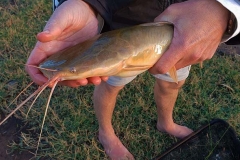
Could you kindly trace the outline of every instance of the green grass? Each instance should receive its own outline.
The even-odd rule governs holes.
[[[191,73],[179,95],[174,112],[175,121],[180,124],[189,126],[190,128],[195,129],[215,118],[220,118],[226,120],[236,131],[239,136],[240,134],[240,57],[216,54],[212,59],[204,63],[204,68],[200,69],[198,65],[192,67]],[[57,87],[51,101],[49,110],[43,131],[42,140],[40,145],[38,157],[44,156],[56,159],[107,159],[102,147],[97,140],[98,125],[94,114],[92,98],[93,86],[86,86],[75,89],[64,87]],[[1,70],[0,75],[0,94],[1,110],[9,114],[8,105],[13,99],[31,80],[25,72],[23,63],[25,63],[36,42],[35,35],[43,28],[51,13],[51,2],[47,0],[40,0],[36,1],[26,0],[16,0],[16,5],[11,5],[9,0],[1,0],[0,5],[0,66]],[[131,83],[127,85],[119,95],[113,118],[113,123],[116,133],[131,152],[135,155],[136,159],[150,159],[162,152],[167,148],[177,141],[177,139],[168,135],[158,132],[155,127],[156,123],[156,110],[153,95],[153,89],[154,79],[147,73],[141,75]],[[12,149],[35,151],[44,112],[46,100],[49,94],[49,90],[46,90],[41,96],[32,109],[27,119],[25,117],[30,103],[21,109],[21,112],[17,112],[16,116],[27,122],[29,126],[28,132],[22,133],[20,143],[12,143]],[[17,104],[38,87],[34,86],[18,100]],[[17,84],[15,88],[11,89],[8,85],[10,80]],[[16,103],[9,108],[16,108]]]

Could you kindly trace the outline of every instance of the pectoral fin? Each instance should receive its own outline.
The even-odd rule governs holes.
[[[177,72],[175,71],[177,71],[174,65],[169,71],[169,74],[172,79],[177,83],[178,83],[178,81]]]

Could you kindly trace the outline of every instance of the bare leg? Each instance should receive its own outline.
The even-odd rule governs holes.
[[[95,87],[94,94],[94,107],[99,124],[99,139],[104,148],[105,151],[108,156],[113,160],[129,160],[134,159],[132,155],[125,147],[121,142],[117,136],[115,135],[114,130],[111,123],[113,111],[115,106],[116,100],[116,98],[119,92],[123,87],[124,86],[119,86],[115,87],[110,85],[105,82],[102,82],[101,84]]]
[[[174,106],[178,95],[178,92],[182,85],[184,84],[185,80],[181,81],[177,84],[176,83],[168,82],[158,79],[157,78],[155,83],[154,90],[154,96],[157,106],[157,115],[158,113],[157,128],[160,132],[161,131],[169,133],[169,134],[179,138],[183,138],[193,132],[192,130],[184,126],[179,125],[175,123],[174,123],[172,115]]]

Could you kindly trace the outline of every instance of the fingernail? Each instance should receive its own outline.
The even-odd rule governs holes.
[[[41,33],[44,33],[49,34],[51,32],[48,30],[46,30]]]

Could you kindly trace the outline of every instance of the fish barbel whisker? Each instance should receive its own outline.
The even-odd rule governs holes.
[[[15,108],[0,124],[2,124],[28,101],[35,96],[36,96],[29,108],[27,115],[28,116],[30,110],[35,102],[41,94],[48,86],[53,85],[47,102],[40,133],[35,154],[36,157],[38,150],[40,141],[49,105],[54,89],[59,81],[68,80],[84,79],[86,78],[102,76],[106,77],[111,76],[127,77],[131,76],[135,76],[151,68],[168,48],[172,40],[174,27],[171,23],[163,22],[155,22],[153,23],[148,23],[103,33],[83,42],[62,50],[52,55],[45,60],[38,66],[24,64],[29,67],[33,67],[39,69],[43,74],[43,75],[49,79],[46,83],[41,86]],[[178,81],[176,73],[176,68],[173,66],[169,71],[170,75],[177,84]],[[27,89],[27,86],[14,100],[14,101],[19,97],[21,93]]]

